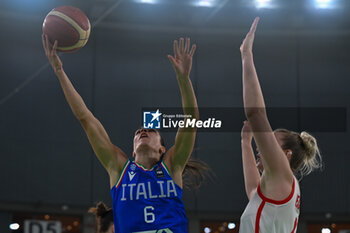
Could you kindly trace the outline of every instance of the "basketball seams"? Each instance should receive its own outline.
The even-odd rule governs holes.
[[[67,15],[61,12],[57,11],[52,11],[48,14],[50,15],[54,15],[61,18],[70,24],[73,28],[77,30],[80,36],[80,39],[86,39],[86,37],[84,38],[82,38],[82,34],[87,30],[85,30],[81,27],[71,18]]]
[[[75,44],[79,41],[80,37],[79,32],[73,27],[72,27],[70,23],[60,17],[59,17],[55,15],[48,15],[46,18],[47,22],[47,26],[43,28],[45,34],[49,35],[49,39],[50,39],[50,35],[54,35],[55,39],[58,40],[59,44],[58,48],[62,47],[71,46],[73,42]],[[55,35],[56,30],[60,31],[60,35]],[[70,40],[68,40],[64,37],[69,36],[71,36]],[[50,40],[52,44],[55,42]],[[74,41],[73,38],[73,33],[74,35]]]
[[[58,50],[59,48],[62,52],[63,51],[67,52],[72,50],[81,48],[82,47],[86,44],[87,40],[88,39],[79,39],[76,44],[72,45],[73,46],[58,47]]]
[[[79,9],[72,6],[62,6],[60,7],[55,8],[51,11],[57,11],[62,13],[66,15],[70,18],[74,20],[83,30],[88,30],[90,27],[90,23],[84,12]]]
[[[90,34],[90,24],[88,21],[89,25],[89,29],[87,30],[85,30],[76,23],[72,18],[65,14],[61,12],[54,10],[49,13],[49,15],[50,15],[58,17],[70,24],[78,33],[79,34],[79,38],[77,42],[73,45],[68,47],[58,47],[59,50],[64,51],[69,51],[74,50],[78,48],[82,47],[86,44]]]

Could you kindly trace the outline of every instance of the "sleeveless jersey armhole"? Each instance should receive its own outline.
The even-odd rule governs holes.
[[[164,168],[171,179],[173,180],[173,178],[167,166],[164,161],[163,159],[160,163],[160,165]],[[179,189],[183,190],[183,188],[178,185],[178,184],[174,182],[174,183]]]
[[[266,202],[271,203],[276,205],[280,205],[285,204],[291,200],[294,194],[295,190],[295,177],[293,177],[293,181],[292,188],[291,192],[288,197],[283,200],[275,200],[265,197],[260,188],[260,183],[257,188],[257,192],[261,199],[265,201]]]
[[[166,171],[171,178],[172,178],[171,174],[167,166],[164,162],[164,160],[162,160],[160,164],[161,164],[161,165]]]
[[[119,185],[121,181],[124,176],[128,166],[130,162],[130,159],[128,159],[125,163],[122,170],[120,174],[120,176],[115,185],[111,187],[112,190],[115,186],[117,188]]]

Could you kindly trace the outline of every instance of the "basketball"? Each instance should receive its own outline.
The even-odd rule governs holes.
[[[49,42],[53,45],[56,39],[58,43],[57,47],[57,51],[64,52],[73,52],[78,50],[84,46],[87,42],[90,34],[90,29],[91,29],[89,20],[85,14],[79,9],[71,6],[61,6],[51,10],[45,18],[43,25],[43,33],[47,35]]]

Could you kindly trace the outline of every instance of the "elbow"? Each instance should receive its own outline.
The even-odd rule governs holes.
[[[86,120],[87,122],[89,118],[90,120],[92,116],[93,117],[92,113],[88,110],[89,111],[85,111],[77,113],[74,114],[78,120],[82,123],[86,122]]]
[[[245,113],[246,117],[248,120],[249,121],[254,121],[254,119],[266,117],[266,109],[264,108],[245,108]]]
[[[80,122],[84,122],[88,119],[87,118],[86,114],[84,114],[78,113],[80,114],[75,114],[75,116]]]

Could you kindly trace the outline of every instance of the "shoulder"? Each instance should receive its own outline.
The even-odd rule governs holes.
[[[257,188],[257,192],[260,198],[266,202],[273,204],[278,205],[286,204],[296,196],[299,195],[300,197],[300,191],[298,181],[293,175],[293,179],[288,185],[287,183],[283,185],[276,185],[268,187],[267,187],[266,183],[264,186],[263,182],[260,183]]]

